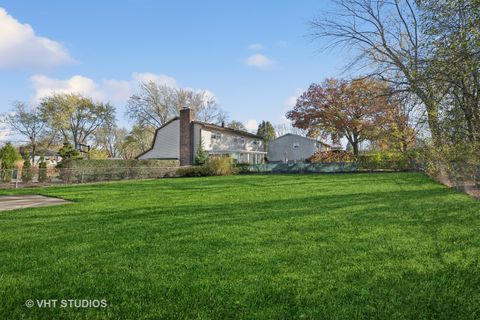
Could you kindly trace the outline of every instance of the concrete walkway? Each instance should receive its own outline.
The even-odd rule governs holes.
[[[13,196],[0,196],[0,211],[4,211],[16,209],[38,207],[51,206],[69,203],[69,201],[57,198],[47,197],[39,195],[17,195]]]

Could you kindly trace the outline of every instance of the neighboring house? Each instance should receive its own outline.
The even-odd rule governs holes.
[[[58,153],[51,151],[47,151],[36,152],[36,154],[34,158],[35,160],[35,164],[38,164],[42,155],[44,156],[44,160],[47,164],[47,166],[52,165],[50,166],[54,166],[58,164],[62,159],[62,157],[58,155]]]
[[[151,149],[138,156],[137,159],[179,159],[181,165],[189,165],[194,164],[194,159],[201,142],[205,151],[210,155],[229,155],[240,163],[263,163],[266,153],[264,152],[263,141],[261,137],[248,132],[193,120],[194,116],[193,110],[189,109],[181,109],[179,117],[174,118],[156,130],[153,143]]]
[[[268,153],[267,158],[269,162],[303,162],[317,151],[327,151],[331,149],[330,145],[327,144],[312,138],[302,136],[289,133],[270,141],[268,145]]]
[[[47,150],[37,150],[35,153],[33,165],[38,165],[39,162],[42,155],[44,156],[44,159],[48,166],[49,165],[55,165],[62,160],[62,157],[58,155],[58,153],[53,151]],[[20,153],[30,158],[30,154],[26,148],[21,146],[19,149]]]

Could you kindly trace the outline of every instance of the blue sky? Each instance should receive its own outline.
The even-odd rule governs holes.
[[[121,125],[129,125],[124,118],[124,108],[128,95],[135,91],[136,81],[140,79],[155,79],[183,87],[210,90],[217,98],[221,108],[228,112],[230,118],[251,124],[255,121],[268,120],[275,124],[283,122],[282,118],[295,97],[312,82],[318,82],[327,77],[340,76],[346,57],[338,52],[324,53],[318,51],[321,44],[308,38],[308,20],[327,8],[329,1],[167,1],[141,0],[95,1],[35,1],[3,0],[0,5],[6,12],[0,12],[0,112],[7,111],[15,99],[31,102],[52,90],[77,90],[103,100],[109,100],[118,108],[117,116]]]

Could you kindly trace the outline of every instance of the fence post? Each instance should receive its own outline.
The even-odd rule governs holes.
[[[18,184],[19,176],[18,178],[19,174],[19,170],[17,168],[16,172],[16,176],[15,187],[16,190],[18,188]]]

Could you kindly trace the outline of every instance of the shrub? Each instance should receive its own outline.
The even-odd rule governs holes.
[[[198,165],[204,165],[208,157],[208,153],[205,150],[203,146],[203,142],[202,140],[199,144],[199,145],[195,158],[195,164]]]
[[[355,161],[355,156],[350,152],[340,150],[338,150],[333,151],[319,151],[315,152],[312,156],[307,159],[306,161],[310,163],[323,163],[346,162],[350,162]]]
[[[230,175],[236,173],[233,162],[232,158],[228,156],[210,156],[207,160],[206,164],[205,164],[207,168],[211,171],[212,175],[221,176]]]
[[[62,147],[60,148],[59,153],[63,160],[72,159],[81,159],[82,157],[79,151],[73,148],[73,146],[68,142],[64,142]]]
[[[403,171],[413,169],[416,165],[418,158],[418,152],[414,150],[405,153],[395,152],[379,152],[361,155],[357,159],[361,169],[373,170],[382,169],[387,169],[399,171]]]
[[[30,159],[26,158],[28,159],[24,160],[22,170],[21,176],[22,182],[31,182],[32,180],[32,168],[31,164]]]
[[[103,181],[127,179],[134,179],[157,178],[166,176],[172,171],[172,167],[178,167],[179,163],[178,160],[131,160],[109,159],[98,159],[94,160],[69,160],[63,161],[56,166],[60,173],[60,178],[65,182],[82,182]]]
[[[228,156],[209,156],[205,164],[200,166],[182,167],[177,170],[177,176],[188,177],[213,176],[221,176],[234,174],[238,173],[238,169],[235,168],[233,159]]]
[[[108,152],[104,150],[100,149],[91,149],[88,154],[88,158],[92,160],[107,159],[109,156]]]
[[[440,147],[429,146],[422,149],[420,155],[422,166],[426,173],[433,178],[441,181],[445,179],[452,181],[461,181],[474,180],[478,185],[480,180],[480,145],[470,144],[460,145],[444,145]]]
[[[12,177],[13,170],[15,165],[15,161],[20,160],[21,156],[9,141],[5,146],[0,149],[0,177],[3,182],[10,182]]]
[[[184,177],[194,177],[211,176],[213,175],[209,168],[207,166],[203,165],[202,166],[198,166],[182,167],[178,169],[177,168],[176,174],[177,176]]]
[[[39,182],[43,182],[47,181],[47,165],[44,159],[44,158],[43,154],[40,158],[40,161],[38,167],[39,168],[38,179]]]
[[[236,163],[235,166],[235,171],[240,174],[251,173],[250,169],[251,165],[252,164],[246,163]]]

